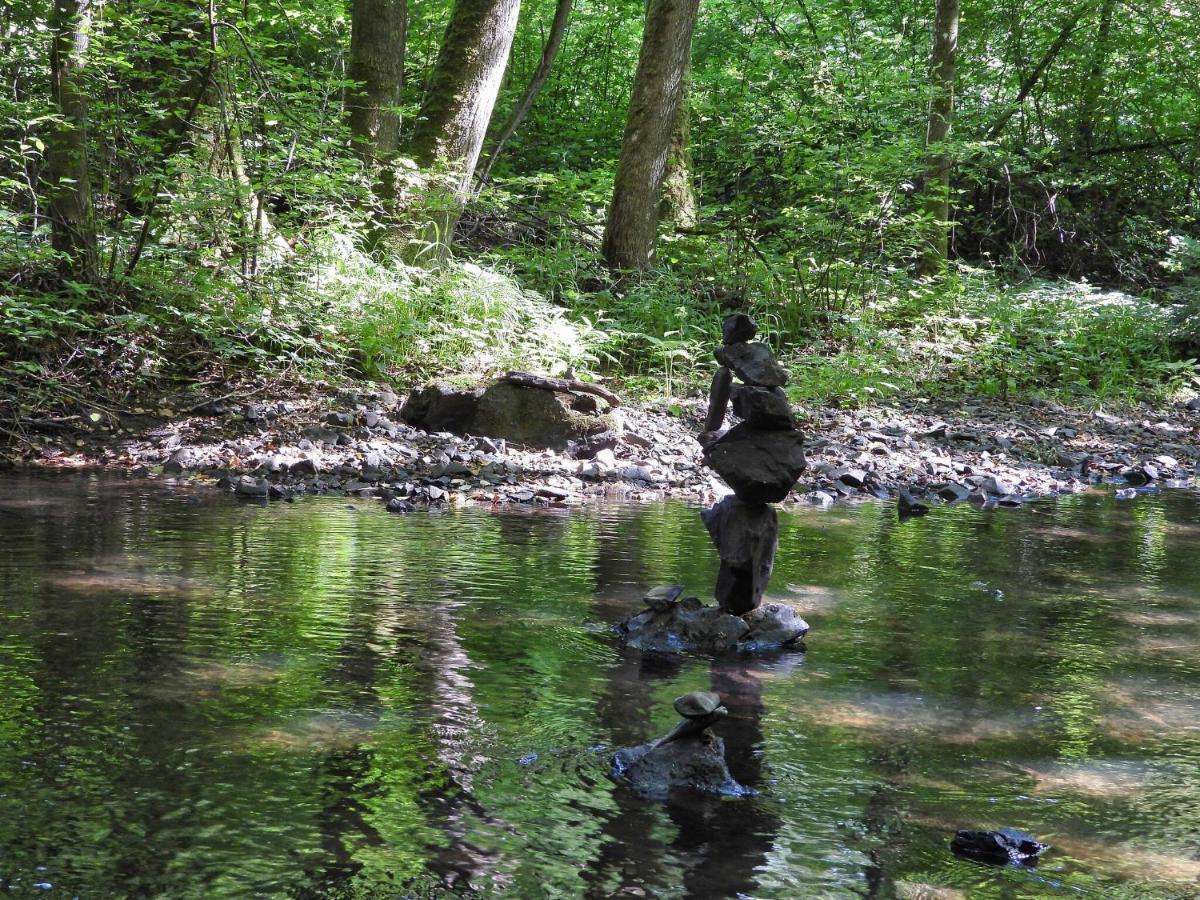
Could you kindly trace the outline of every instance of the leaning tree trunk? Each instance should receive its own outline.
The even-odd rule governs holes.
[[[930,68],[932,95],[929,111],[926,139],[926,175],[924,189],[924,207],[929,219],[919,270],[921,274],[932,275],[943,271],[948,257],[949,235],[951,158],[945,144],[951,133],[953,122],[957,44],[959,25],[959,0],[937,0]]]
[[[88,57],[94,0],[54,0],[50,13],[51,44],[50,65],[52,99],[60,117],[60,123],[49,132],[46,142],[46,163],[53,247],[64,255],[64,273],[88,284],[97,282],[99,272],[97,238],[92,199],[87,145],[88,105],[86,90],[80,82]]]
[[[404,84],[407,23],[407,0],[353,0],[349,76],[356,84],[347,97],[347,120],[358,153],[368,162],[380,161],[392,155],[398,147],[400,119],[397,109]]]
[[[609,208],[603,243],[603,254],[610,267],[622,269],[643,269],[649,266],[654,253],[662,190],[671,141],[684,91],[684,78],[689,63],[691,42],[700,0],[650,0],[638,66],[632,90],[612,201]]]
[[[698,206],[693,179],[693,168],[690,147],[690,111],[685,80],[684,95],[680,101],[669,149],[662,201],[660,207],[660,221],[678,228],[694,228],[698,221]]]
[[[413,159],[425,169],[439,169],[440,186],[432,188],[424,243],[448,249],[462,206],[469,197],[471,183],[510,52],[518,18],[520,0],[456,0],[434,70],[429,91],[412,136]]]
[[[538,66],[525,90],[502,127],[477,179],[480,188],[486,184],[493,166],[509,140],[526,118],[548,78],[565,36],[574,0],[557,0],[553,21]]]

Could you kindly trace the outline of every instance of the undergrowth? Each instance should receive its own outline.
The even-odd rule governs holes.
[[[674,267],[622,282],[608,279],[591,254],[577,246],[519,247],[468,262],[450,262],[431,270],[381,263],[363,253],[341,232],[331,228],[286,262],[249,279],[230,278],[229,269],[165,255],[148,259],[135,278],[114,284],[103,294],[70,283],[56,291],[34,286],[52,283],[26,271],[20,287],[0,294],[0,397],[66,389],[118,398],[200,377],[368,378],[407,386],[438,374],[474,379],[511,368],[613,378],[629,393],[668,396],[699,394],[708,386],[722,317],[733,308],[755,314],[791,372],[790,396],[803,404],[859,405],[895,395],[1055,398],[1070,403],[1164,402],[1200,387],[1194,359],[1178,359],[1178,322],[1191,322],[1185,296],[1170,304],[1077,283],[1042,281],[1007,284],[993,272],[963,267],[937,283],[915,280],[901,272],[862,275],[855,296],[814,310],[787,296],[764,266],[734,266],[722,244],[701,240],[670,248]]]

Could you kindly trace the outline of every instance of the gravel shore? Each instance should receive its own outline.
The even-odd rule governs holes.
[[[379,498],[397,513],[428,505],[570,504],[592,499],[643,500],[675,498],[708,504],[729,491],[702,463],[695,436],[702,428],[704,409],[700,401],[676,401],[623,407],[624,435],[614,447],[583,459],[566,452],[531,449],[489,437],[424,432],[400,421],[401,398],[387,391],[313,392],[307,396],[249,402],[213,401],[186,409],[137,410],[131,420],[38,434],[24,453],[26,463],[47,467],[105,466],[145,477],[189,479],[260,500],[287,500],[303,494],[340,494]],[[805,439],[809,466],[788,502],[822,504],[906,495],[924,505],[956,501],[1015,506],[1036,498],[1077,492],[1102,483],[1119,484],[1119,497],[1161,488],[1195,488],[1200,467],[1200,409],[1138,410],[1117,415],[1067,409],[1051,404],[1016,404],[987,399],[953,404],[915,399],[855,410],[796,410]]]

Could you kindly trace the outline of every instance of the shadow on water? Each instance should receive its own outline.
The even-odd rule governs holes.
[[[0,479],[0,888],[11,894],[334,897],[418,896],[901,897],[1195,896],[1200,875],[1200,716],[1200,498],[1176,491],[1121,504],[1095,494],[1013,511],[946,509],[900,524],[884,506],[784,513],[773,595],[800,607],[813,626],[808,652],[753,659],[654,656],[620,649],[609,630],[652,584],[677,583],[706,596],[717,562],[694,509],[682,505],[388,515],[374,506],[314,500],[266,508],[145,481],[73,475]],[[673,697],[703,686],[721,694],[731,714],[719,725],[734,776],[756,793],[736,800],[681,796],[650,803],[608,778],[612,751],[658,737],[674,724]],[[946,849],[955,828],[1006,826],[1033,831],[1053,846],[1037,870],[995,870],[957,860]]]

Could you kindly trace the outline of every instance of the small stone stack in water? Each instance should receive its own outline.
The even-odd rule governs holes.
[[[753,341],[758,328],[749,317],[738,313],[724,320],[723,345],[714,353],[720,366],[713,382],[704,433],[701,437],[705,461],[735,492],[703,513],[703,519],[722,561],[715,594],[722,610],[740,616],[758,607],[771,575],[778,533],[776,510],[767,504],[785,500],[805,467],[802,439],[783,388],[789,378],[767,345]],[[719,434],[729,402],[742,422],[726,432]],[[732,383],[735,374],[742,383]]]

